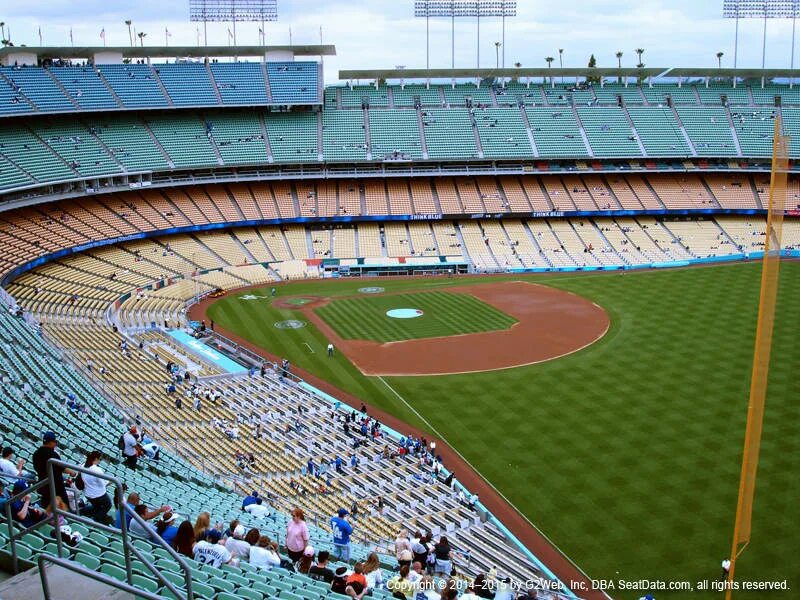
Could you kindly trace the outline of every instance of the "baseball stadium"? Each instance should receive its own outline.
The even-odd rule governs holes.
[[[533,19],[526,1],[419,0],[403,8],[448,40],[423,66],[373,68],[370,56],[340,56],[334,43],[282,43],[268,34],[278,18],[275,0],[190,0],[185,21],[195,44],[171,44],[169,27],[149,38],[128,19],[90,44],[47,45],[31,23],[0,23],[0,386],[0,599],[156,598],[236,600],[401,600],[790,599],[800,597],[798,382],[800,285],[800,96],[793,56],[797,2],[724,0],[719,26],[763,16],[765,53],[770,18],[791,19],[792,54],[774,68],[724,67],[720,51],[713,66],[649,67],[637,47],[638,64],[602,66],[563,66],[561,48],[541,66],[505,66],[506,18]],[[456,67],[456,17],[478,19],[477,65]],[[480,41],[480,27],[497,27],[502,18],[502,42]],[[208,43],[208,27],[227,27],[227,45]],[[12,38],[10,28],[34,31],[29,40]]]

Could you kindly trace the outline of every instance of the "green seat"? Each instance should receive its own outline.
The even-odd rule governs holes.
[[[81,551],[87,554],[98,557],[102,554],[103,548],[96,545],[96,543],[89,539],[85,539],[80,546]]]
[[[16,543],[16,549],[17,555],[19,559],[28,560],[33,556],[33,551],[29,547]],[[11,554],[11,550],[9,545],[8,550],[10,556]]]
[[[140,575],[132,575],[132,581],[133,585],[149,592],[156,592],[159,587],[158,583],[154,580]]]
[[[48,554],[55,556],[59,556],[58,551],[58,547],[56,543],[48,543],[41,548],[40,552]],[[62,556],[66,557],[70,557],[70,547],[66,545],[62,545]]]
[[[223,579],[215,577],[209,580],[209,584],[217,590],[223,592],[231,592],[237,587],[233,582]]]
[[[92,531],[85,538],[96,542],[100,545],[104,547],[108,545],[111,540],[105,535],[100,532]]]
[[[173,560],[173,559],[169,552],[163,548],[155,548],[152,553],[155,557],[167,559],[169,560]]]
[[[44,540],[40,537],[32,534],[25,534],[20,540],[20,542],[35,550],[39,550],[43,548],[45,544]]]
[[[180,573],[181,569],[177,563],[171,559],[158,559],[153,563],[159,570]]]
[[[225,592],[221,592],[216,596],[216,600],[241,600],[241,596],[232,594]]]
[[[277,594],[276,588],[270,585],[264,583],[254,582],[251,586],[253,590],[261,592],[269,596],[273,596]]]
[[[236,593],[240,598],[247,600],[263,600],[264,594],[255,590],[244,587],[240,587]]]
[[[231,582],[236,585],[241,586],[247,586],[250,584],[250,580],[240,574],[228,572],[225,578],[226,580]]]
[[[88,528],[82,524],[73,522],[72,521],[69,525],[72,532],[79,532],[84,537],[88,536],[90,532]]]
[[[218,578],[223,579],[226,573],[222,569],[214,567],[209,565],[203,564],[199,569],[207,574],[209,578]]]
[[[292,592],[296,586],[290,583],[285,582],[281,581],[271,581],[272,585],[278,590],[284,592]]]
[[[210,600],[214,599],[217,593],[215,589],[209,585],[202,583],[193,581],[192,586],[193,593],[195,597],[201,598],[205,598]]]
[[[83,552],[79,552],[75,554],[74,560],[80,564],[90,569],[95,571],[99,569],[101,565],[101,561],[95,556]]]
[[[119,554],[124,554],[124,547],[121,541],[116,540],[112,540],[104,547],[108,550],[115,552]]]
[[[205,582],[208,578],[208,574],[196,568],[189,567],[191,573],[192,579],[201,582]]]
[[[171,583],[176,586],[181,586],[185,585],[185,580],[184,576],[180,573],[165,570],[161,570],[161,574],[163,578]]]
[[[110,564],[103,564],[100,568],[101,573],[109,576],[121,581],[127,581],[127,577],[126,572],[123,568]]]
[[[283,591],[280,595],[281,600],[303,600],[305,599],[301,596],[295,593]]]
[[[101,554],[100,558],[102,562],[108,564],[124,566],[125,562],[124,555],[113,551],[106,551]]]

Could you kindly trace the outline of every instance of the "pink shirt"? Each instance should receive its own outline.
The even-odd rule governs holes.
[[[297,552],[305,550],[309,537],[307,526],[304,521],[297,522],[293,519],[287,523],[286,538],[286,547],[290,550]]]

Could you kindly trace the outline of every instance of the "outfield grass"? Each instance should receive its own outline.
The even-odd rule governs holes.
[[[356,339],[380,342],[389,342],[423,338],[440,337],[507,329],[517,322],[514,318],[468,294],[433,291],[422,293],[410,293],[354,297],[335,300],[315,310],[334,330],[342,339]],[[423,310],[423,315],[414,318],[398,319],[387,316],[387,311],[402,308]]]
[[[611,330],[599,342],[577,353],[555,361],[497,372],[431,377],[388,378],[386,382],[421,413],[424,418],[585,571],[593,578],[688,580],[717,579],[720,561],[729,553],[745,423],[760,274],[759,264],[736,265],[622,274],[573,274],[525,278],[583,295],[607,309],[612,318]],[[795,370],[800,362],[797,319],[800,307],[800,263],[782,265],[778,315],[754,513],[752,542],[739,561],[737,575],[746,580],[791,580],[788,593],[738,592],[735,598],[800,598],[798,510],[800,498],[800,434],[800,384]],[[273,308],[269,299],[258,304],[238,301],[234,295],[214,305],[210,312],[216,322],[417,426],[420,422],[378,378],[364,377],[342,357],[320,360],[326,340],[314,327],[278,332],[271,323],[288,318],[301,318],[302,313]],[[364,281],[315,282],[281,285],[279,294],[351,295]],[[381,281],[389,292],[448,286],[441,280]],[[655,598],[719,598],[719,593],[661,593]],[[639,598],[643,592],[610,592],[616,598]],[[318,353],[310,355],[306,342]]]

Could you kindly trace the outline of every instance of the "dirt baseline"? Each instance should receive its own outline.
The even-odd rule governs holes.
[[[510,368],[551,360],[577,351],[595,342],[607,332],[611,321],[605,310],[591,301],[574,294],[542,285],[519,281],[495,283],[448,287],[447,292],[469,294],[495,307],[518,320],[510,329],[497,331],[384,343],[371,341],[343,339],[313,310],[331,300],[315,298],[299,309],[318,329],[367,376],[412,376],[466,373]],[[290,304],[291,298],[283,298],[281,305],[298,310]]]

